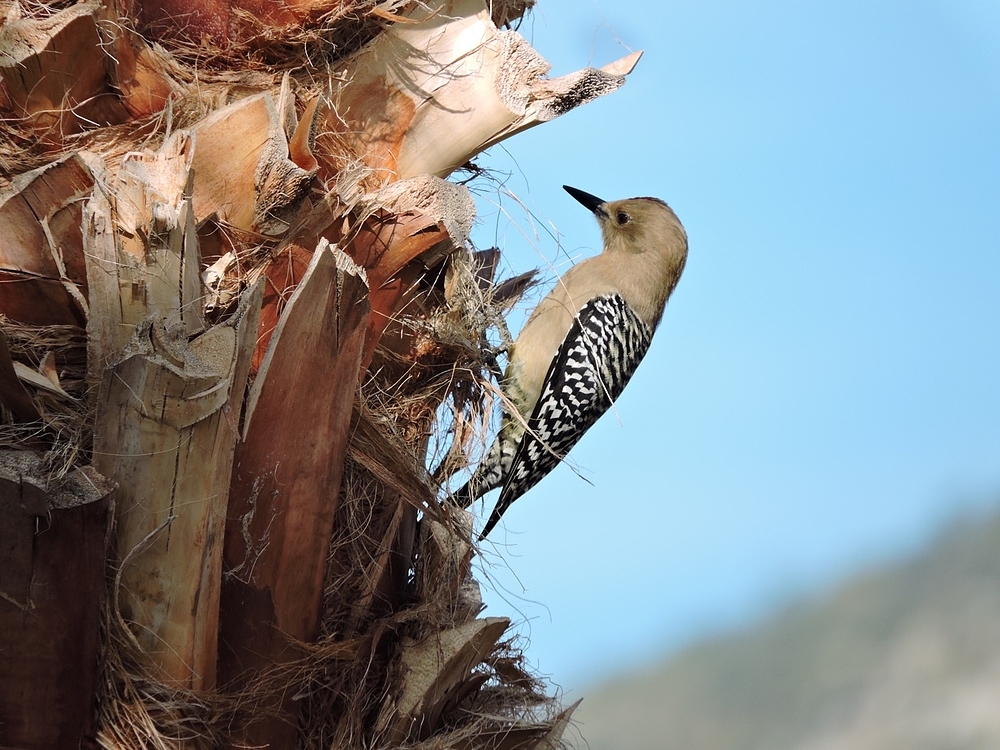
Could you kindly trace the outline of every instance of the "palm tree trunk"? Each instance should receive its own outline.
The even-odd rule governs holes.
[[[491,400],[483,345],[517,285],[494,285],[495,257],[468,249],[474,204],[467,188],[444,179],[489,146],[619,87],[639,56],[549,80],[545,61],[510,27],[530,3],[373,0],[89,2],[0,3],[0,112],[10,124],[0,142],[0,392],[0,745],[30,748],[371,747],[554,747],[570,716],[522,666],[504,617],[483,618],[470,563],[474,551],[468,514],[440,502],[441,484],[484,437]],[[427,471],[432,436],[448,444],[433,476]]]

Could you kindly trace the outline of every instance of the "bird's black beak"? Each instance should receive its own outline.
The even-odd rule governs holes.
[[[606,201],[593,195],[578,189],[564,185],[563,188],[574,198],[584,206],[597,215],[606,218],[607,214],[601,207]]]

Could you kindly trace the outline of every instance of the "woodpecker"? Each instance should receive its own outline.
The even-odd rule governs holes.
[[[609,202],[573,187],[563,188],[596,216],[603,235],[603,252],[572,267],[533,311],[511,348],[502,386],[516,412],[504,414],[497,438],[467,483],[452,496],[462,508],[491,490],[501,486],[501,495],[479,538],[485,538],[511,504],[550,472],[620,395],[648,349],[667,302],[683,271],[688,247],[685,229],[669,206],[657,198],[641,197]]]

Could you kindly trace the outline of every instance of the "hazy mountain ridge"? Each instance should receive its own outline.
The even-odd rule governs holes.
[[[803,604],[750,631],[710,641],[688,649],[648,674],[620,679],[587,693],[577,715],[583,740],[578,747],[593,750],[663,748],[685,750],[824,750],[1000,748],[1000,516],[956,525],[920,557],[855,578],[824,599]]]

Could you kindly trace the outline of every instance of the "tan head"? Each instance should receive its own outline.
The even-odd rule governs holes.
[[[650,284],[653,304],[661,309],[679,279],[687,258],[688,246],[686,231],[672,209],[659,198],[641,197],[612,201],[605,201],[588,193],[565,185],[565,190],[595,215],[602,230],[604,255],[619,258],[622,264],[632,267],[634,276],[649,275],[646,279],[635,278],[634,283],[639,285]]]
[[[649,197],[640,197],[611,201],[607,201],[575,188],[564,186],[565,190],[583,205],[594,213],[601,227],[605,252],[642,253],[652,251],[673,256],[682,267],[687,254],[687,235],[680,221],[670,207],[660,199]]]

